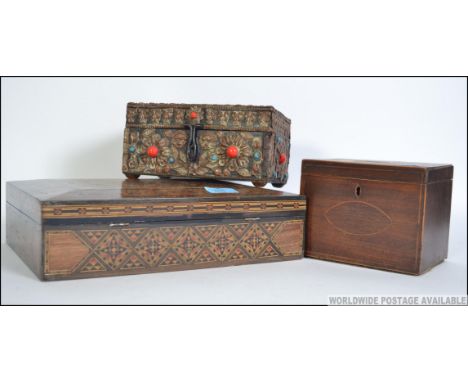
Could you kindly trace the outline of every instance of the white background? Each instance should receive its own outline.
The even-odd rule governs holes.
[[[1,2],[0,43],[0,74],[5,75],[214,75],[468,75],[467,6],[466,0],[396,0],[392,1],[356,0],[263,1],[247,0],[225,3],[214,0],[156,2],[152,0],[104,1],[17,0]],[[376,381],[415,380],[434,381],[467,379],[466,354],[468,309],[459,307],[409,308],[240,307],[235,308],[127,307],[52,308],[0,307],[0,368],[2,377],[10,381],[81,381],[91,379],[119,381],[179,381],[183,380],[224,381],[264,380],[273,381]],[[461,238],[456,253],[466,253],[466,242]],[[452,236],[450,255],[453,260],[454,241]],[[64,290],[64,297],[72,295],[70,287]],[[370,279],[366,291],[372,291],[374,285]],[[133,287],[125,284],[119,292]],[[7,134],[2,124],[2,139]],[[2,160],[6,156],[2,142]]]
[[[2,257],[2,299],[3,303],[101,304],[326,304],[329,295],[395,294],[404,295],[441,294],[466,294],[466,80],[459,78],[106,78],[7,78],[2,83],[3,170],[2,188],[5,180],[56,178],[121,178],[121,153],[127,101],[248,104],[274,105],[292,120],[290,175],[284,190],[299,193],[301,159],[306,158],[350,158],[449,163],[455,167],[449,259],[425,275],[416,277],[308,259],[291,262],[169,273],[44,283],[37,280],[7,246]]]

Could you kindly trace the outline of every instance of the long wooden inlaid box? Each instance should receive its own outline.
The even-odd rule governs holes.
[[[7,182],[7,243],[40,279],[48,280],[159,272],[297,259],[303,257],[303,236],[306,202],[303,196],[270,190],[217,181],[180,181],[164,179],[144,180],[47,180]]]
[[[303,160],[302,165],[301,193],[307,196],[306,256],[416,275],[424,273],[447,258],[451,204],[453,165],[392,162],[379,162],[348,160]]]
[[[270,106],[186,104],[128,103],[124,137],[123,160],[122,171],[128,178],[136,178],[143,174],[164,177],[195,178],[235,180],[250,180],[257,186],[263,186],[270,181],[275,187],[281,187],[287,182],[290,144],[290,120],[277,110]]]

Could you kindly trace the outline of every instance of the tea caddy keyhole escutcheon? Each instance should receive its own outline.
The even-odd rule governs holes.
[[[361,194],[361,186],[358,184],[356,184],[354,190],[354,194],[356,198],[360,198]]]

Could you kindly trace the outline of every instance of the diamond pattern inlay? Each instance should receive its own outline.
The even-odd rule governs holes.
[[[265,247],[269,240],[269,236],[256,224],[251,227],[248,231],[245,238],[242,242],[243,247],[251,257],[256,257],[264,247]]]
[[[229,225],[231,229],[237,236],[237,237],[241,237],[245,232],[249,226],[251,224],[247,223],[238,223],[236,224],[229,224]]]
[[[134,229],[124,229],[122,230],[132,242],[137,242],[146,232],[147,231],[143,228],[138,228]]]
[[[170,252],[161,263],[160,266],[170,266],[179,265],[183,263],[183,262],[174,252]]]
[[[99,260],[94,256],[88,259],[88,260],[81,269],[80,272],[84,273],[93,272],[99,272],[106,271],[106,267],[102,264],[100,260]]]
[[[211,251],[220,261],[224,261],[230,254],[233,249],[236,245],[237,241],[235,237],[231,232],[226,226],[220,226],[216,232],[208,241],[207,246]]]
[[[145,264],[137,255],[133,255],[119,268],[124,270],[137,269],[142,269],[146,268]]]
[[[239,246],[237,246],[232,253],[229,259],[229,261],[234,261],[245,260],[249,259],[249,257],[247,253]]]
[[[199,253],[205,241],[195,230],[194,228],[190,227],[185,229],[181,235],[177,237],[174,243],[173,248],[174,252],[181,258],[186,262],[191,262]]]
[[[197,264],[200,263],[205,263],[214,262],[218,261],[216,257],[212,254],[210,250],[206,248],[203,248],[201,252],[197,259],[193,262]]]
[[[261,226],[268,234],[272,234],[275,230],[280,224],[279,222],[264,222],[266,223],[261,223]]]
[[[103,230],[94,230],[92,231],[82,231],[83,235],[88,242],[93,245],[94,245],[105,235],[107,231]]]
[[[162,227],[161,230],[165,235],[169,241],[173,241],[180,233],[183,229],[183,227]]]
[[[270,244],[268,244],[266,248],[256,257],[260,258],[267,257],[272,257],[279,256],[280,254],[278,250],[275,247]]]
[[[284,221],[253,221],[237,223],[170,225],[102,230],[75,230],[74,234],[82,240],[82,244],[89,253],[79,264],[68,272],[86,274],[94,272],[109,273],[127,271],[166,269],[187,269],[190,264],[205,264],[209,266],[227,264],[239,264],[251,262],[260,259],[282,258],[286,256],[298,256],[302,255],[303,221],[295,220]]]
[[[106,235],[102,241],[100,241],[95,251],[95,252],[104,262],[106,264],[112,268],[117,269],[123,262],[126,257],[130,252],[130,247],[129,243],[125,240],[122,234],[118,231],[110,230]]]
[[[208,226],[197,226],[196,229],[205,240],[212,236],[212,235],[216,230],[219,227],[216,225],[210,225]]]
[[[142,258],[151,266],[155,266],[167,251],[169,247],[169,242],[165,238],[162,233],[158,230],[151,230],[146,232],[146,233],[136,246],[134,251]]]

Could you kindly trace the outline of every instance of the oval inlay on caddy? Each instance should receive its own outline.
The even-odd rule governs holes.
[[[329,223],[342,232],[347,234],[356,235],[373,235],[381,232],[388,228],[392,223],[392,219],[381,209],[371,204],[359,201],[351,201],[336,204],[325,212],[325,217]],[[352,215],[353,219],[348,218]]]

